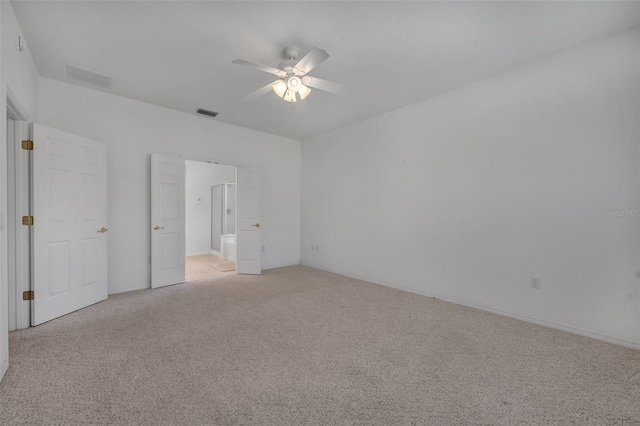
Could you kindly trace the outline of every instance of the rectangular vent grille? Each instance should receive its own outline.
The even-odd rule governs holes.
[[[217,116],[219,114],[216,112],[212,111],[201,108],[200,108],[196,110],[196,113],[207,116],[213,118]]]
[[[106,88],[110,88],[112,83],[112,77],[108,75],[100,73],[76,66],[75,65],[67,64],[67,69],[69,78],[75,80],[81,81],[90,84]]]

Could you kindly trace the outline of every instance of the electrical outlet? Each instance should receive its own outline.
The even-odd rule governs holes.
[[[264,244],[261,249],[262,252],[264,253],[266,250]]]
[[[315,247],[316,251],[319,251],[319,245],[316,245]]]
[[[530,282],[531,288],[538,289],[540,289],[540,278],[531,277],[531,281]]]
[[[311,250],[314,251],[315,250],[314,245],[315,244],[311,244]]]

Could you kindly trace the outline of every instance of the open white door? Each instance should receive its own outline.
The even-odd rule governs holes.
[[[185,167],[184,159],[156,154],[151,154],[151,280],[151,287],[156,288],[185,282]]]
[[[238,216],[237,239],[237,258],[236,269],[238,274],[261,274],[261,244],[260,221],[260,171],[258,167],[254,166],[237,166],[237,208]]]
[[[106,145],[34,123],[33,129],[32,182],[32,270],[34,298],[31,309],[32,325],[37,325],[106,299],[108,294],[107,271],[107,161]]]

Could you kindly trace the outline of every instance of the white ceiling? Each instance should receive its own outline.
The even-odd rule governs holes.
[[[640,4],[633,2],[329,2],[153,1],[128,2],[96,1],[66,2],[13,1],[13,6],[40,74],[45,77],[70,82],[65,68],[68,63],[113,76],[113,88],[100,90],[189,113],[200,107],[220,112],[216,120],[299,140],[303,140],[485,78],[586,42],[640,25]],[[314,90],[307,99],[309,109],[306,114],[297,114],[293,105],[279,99],[272,92],[251,103],[240,102],[242,97],[274,80],[272,75],[232,64],[232,59],[239,58],[275,66],[282,60],[282,49],[289,45],[298,46],[303,53],[315,45],[326,49],[332,56],[312,71],[310,75],[346,84],[352,87],[352,96],[342,97]]]

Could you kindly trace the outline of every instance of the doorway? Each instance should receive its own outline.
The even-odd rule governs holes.
[[[236,273],[237,245],[236,233],[237,215],[236,167],[208,162],[185,160],[185,269],[185,282],[189,282],[210,279]]]
[[[30,226],[19,225],[22,216],[30,214],[30,159],[29,150],[22,149],[22,140],[30,139],[29,126],[27,122],[28,116],[7,85],[3,85],[2,93],[6,107],[5,116],[5,131],[2,137],[4,164],[6,168],[6,186],[2,188],[6,198],[6,251],[4,263],[8,287],[8,331],[27,328],[31,325],[30,302],[22,300],[23,292],[31,290],[30,239]]]

